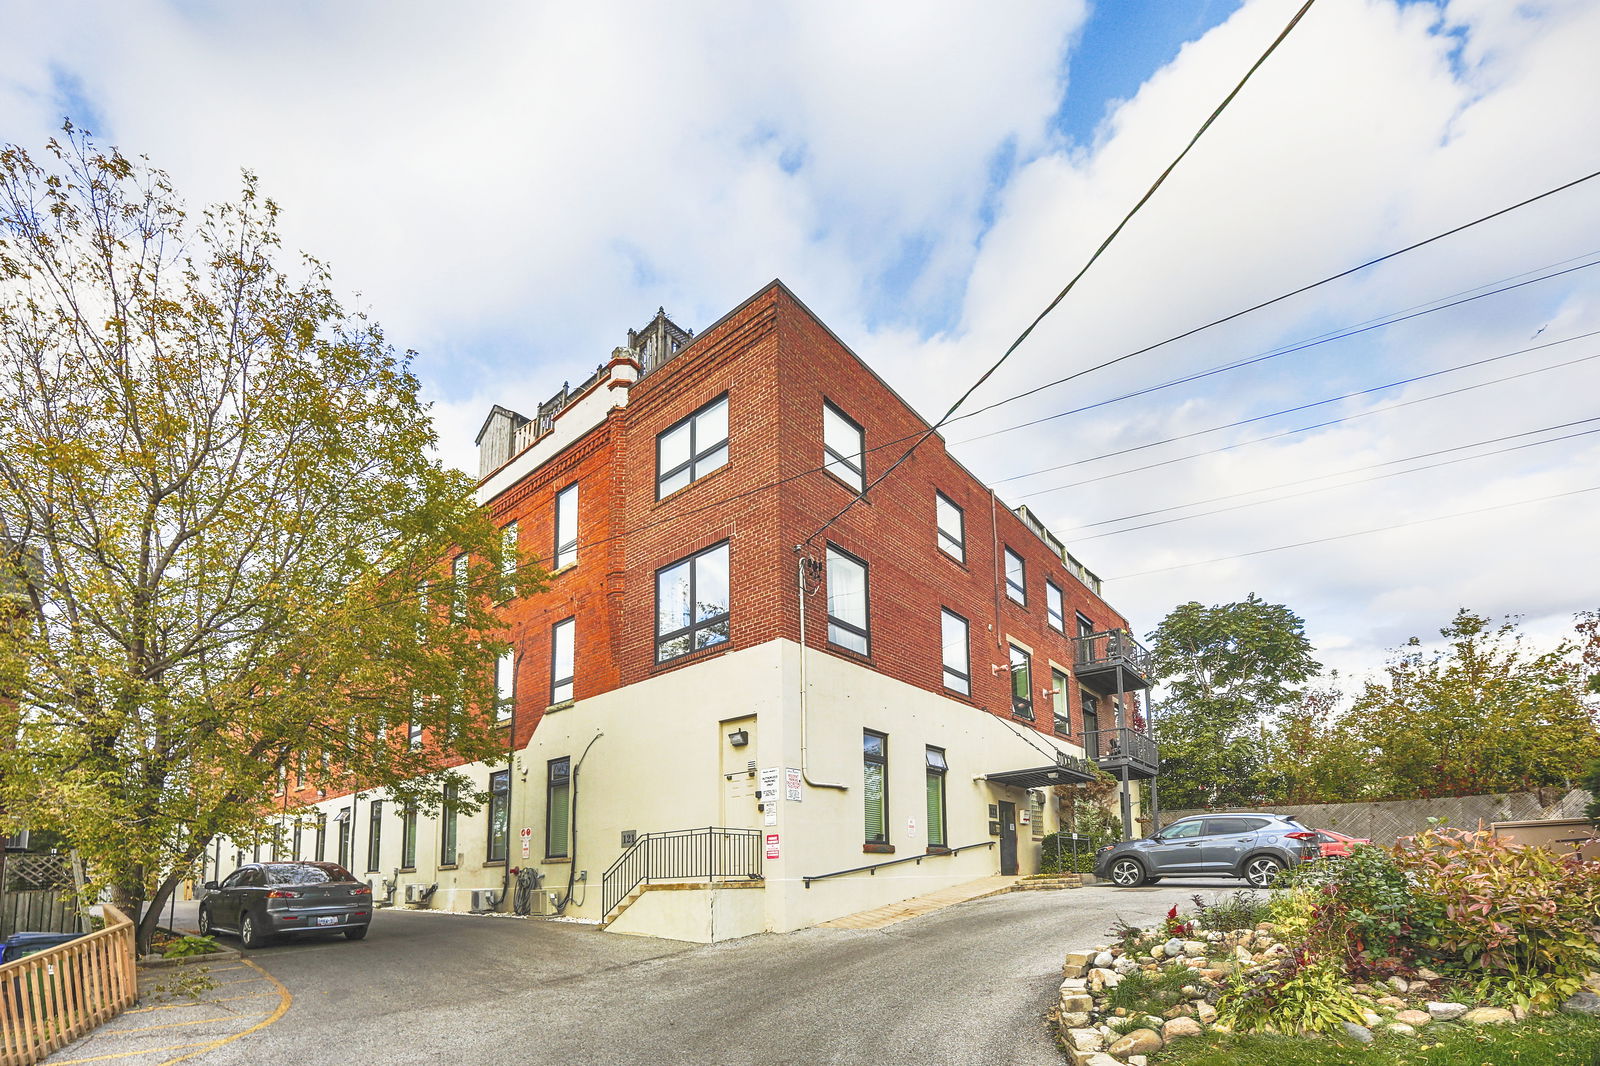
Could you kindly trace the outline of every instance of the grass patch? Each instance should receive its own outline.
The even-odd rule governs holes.
[[[1600,1019],[1575,1014],[1538,1018],[1516,1025],[1479,1027],[1428,1025],[1412,1038],[1379,1035],[1372,1045],[1364,1046],[1346,1039],[1209,1034],[1179,1041],[1159,1056],[1159,1066],[1600,1066]]]
[[[1107,991],[1106,1009],[1124,1008],[1133,1015],[1147,1014],[1161,1016],[1168,1009],[1186,1000],[1180,991],[1183,987],[1196,984],[1198,979],[1190,969],[1183,967],[1153,973],[1137,971],[1125,976],[1117,986]]]

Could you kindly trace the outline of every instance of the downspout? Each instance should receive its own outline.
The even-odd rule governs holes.
[[[998,538],[997,517],[997,502],[995,493],[991,488],[991,511],[992,555],[994,570],[994,619],[993,630],[997,651],[1003,647],[1001,631],[1001,589],[1004,578]]]
[[[516,777],[514,761],[518,700],[518,687],[516,683],[523,656],[518,654],[514,659],[512,684],[513,692],[510,718],[507,725],[506,845],[507,855],[503,868],[502,891],[497,910],[510,900],[511,838],[514,781]]]
[[[577,843],[578,839],[577,826],[579,783],[582,765],[592,745],[603,736],[603,733],[596,733],[584,750],[573,768],[571,778],[571,799],[569,815],[569,832],[572,845],[569,860],[569,882],[565,896],[557,907],[557,915],[564,914],[565,908],[572,902],[577,868]]]
[[[796,545],[797,560],[797,587],[799,599],[799,649],[800,683],[801,745],[801,768],[803,781],[812,787],[848,791],[848,785],[815,781],[810,778],[808,764],[808,696],[809,686],[807,668],[806,615],[806,565],[809,560],[802,554],[802,545]]]

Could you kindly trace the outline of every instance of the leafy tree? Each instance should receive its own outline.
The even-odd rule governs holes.
[[[163,903],[219,833],[250,842],[265,833],[261,814],[292,768],[322,765],[327,786],[388,790],[398,801],[435,806],[444,777],[431,754],[406,743],[408,720],[468,761],[506,755],[505,734],[474,708],[491,707],[502,594],[532,592],[541,576],[531,565],[504,576],[500,535],[472,501],[472,481],[429,458],[436,438],[415,377],[375,324],[339,305],[326,267],[306,257],[293,277],[281,267],[276,208],[246,173],[240,198],[190,217],[163,173],[96,144],[69,125],[42,168],[19,146],[0,147],[0,544],[12,621],[0,629],[0,692],[14,696],[0,745],[0,808],[12,822],[57,832],[84,855],[96,887],[109,884],[150,905],[139,928],[145,948]],[[441,580],[440,561],[462,552],[472,561],[461,579]]]
[[[1526,790],[1544,786],[1569,786],[1600,753],[1593,708],[1584,706],[1584,672],[1570,641],[1544,653],[1529,650],[1511,620],[1497,626],[1463,608],[1440,633],[1449,643],[1437,652],[1425,652],[1415,636],[1387,663],[1387,680],[1369,682],[1352,707],[1353,722],[1387,778],[1384,788],[1388,795],[1428,797]]]
[[[1331,683],[1329,687],[1309,690],[1298,705],[1280,713],[1270,725],[1266,768],[1263,777],[1263,793],[1270,802],[1288,804],[1349,802],[1377,798],[1386,783],[1373,752],[1354,728],[1348,715],[1339,713],[1340,693]]]
[[[1270,604],[1251,593],[1244,601],[1208,607],[1192,601],[1175,608],[1149,636],[1153,668],[1167,695],[1157,714],[1163,769],[1160,786],[1163,807],[1172,809],[1247,804],[1261,801],[1269,750],[1264,733],[1273,715],[1301,703],[1304,685],[1322,670],[1304,633],[1304,621],[1284,605]]]

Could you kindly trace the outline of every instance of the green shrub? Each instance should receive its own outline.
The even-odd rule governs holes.
[[[170,942],[163,952],[163,958],[180,958],[212,953],[219,951],[218,946],[213,938],[208,936],[185,935]]]
[[[1425,898],[1418,898],[1394,854],[1378,846],[1353,844],[1348,857],[1304,864],[1282,875],[1283,890],[1272,906],[1273,916],[1286,940],[1307,943],[1340,956],[1352,973],[1384,969],[1381,959],[1409,966],[1414,960],[1418,948],[1431,930],[1439,909]]]
[[[1552,1007],[1579,989],[1586,973],[1600,965],[1600,948],[1592,935],[1600,918],[1600,863],[1501,840],[1489,831],[1429,829],[1398,850],[1398,866],[1410,881],[1412,895],[1432,913],[1428,929],[1419,932],[1428,948],[1482,974],[1477,994],[1537,1009]]]
[[[1274,1030],[1286,1033],[1334,1031],[1341,1022],[1363,1022],[1362,1003],[1356,999],[1335,959],[1316,956],[1302,947],[1272,963],[1236,973],[1217,1003],[1219,1019],[1241,1034]]]
[[[1194,922],[1201,930],[1226,932],[1241,929],[1252,929],[1267,917],[1268,903],[1266,899],[1241,888],[1230,895],[1216,895],[1209,904],[1198,893],[1192,897],[1196,910]]]

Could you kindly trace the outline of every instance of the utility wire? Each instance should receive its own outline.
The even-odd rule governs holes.
[[[999,479],[993,483],[998,485],[1126,454],[1144,450],[1323,406],[1482,366],[1549,347],[1600,335],[1598,330],[1567,338],[1384,383],[1206,428],[1172,436]],[[1596,356],[1585,356],[1578,359],[1541,368],[1530,373],[1567,366]],[[1484,383],[1503,382],[1519,375]]]
[[[970,418],[1023,398],[1187,338],[1203,331],[1273,305],[1390,260],[1559,193],[1600,176],[1600,171],[1595,171],[1491,213],[1316,281],[1128,353],[1010,396],[969,412],[961,417]]]
[[[1078,543],[1230,512],[1266,504],[1281,502],[1344,488],[1436,469],[1443,467],[1600,433],[1600,429],[1589,429],[1544,440],[1527,442],[1472,455],[1458,457],[1434,463],[1272,497],[1238,503],[1216,509],[1178,516],[1077,538]],[[1269,490],[1257,489],[1216,498],[1222,500]],[[1198,506],[1210,501],[1200,501],[1164,510],[1177,509],[1186,506]],[[1567,424],[1574,425],[1597,421],[1600,417]],[[1412,460],[1406,459],[1375,465],[1380,466]],[[1302,481],[1286,483],[1290,485],[1306,483]],[[1548,432],[1548,428],[1529,433]],[[1464,444],[1463,448],[1481,446]],[[1319,479],[1338,475],[1321,475]]]
[[[999,369],[1042,321],[1058,306],[1166,180],[1242,90],[1246,84],[1286,38],[1316,1],[1307,0],[1246,72],[1237,84],[1202,123],[1185,146],[1105,238],[1073,277],[1000,356],[950,407],[940,419],[921,434],[907,450],[838,512],[809,535],[796,550],[812,542],[911,456],[915,450],[949,420],[971,395]]]
[[[1127,580],[1184,569],[1257,556],[1302,547],[1326,543],[1405,528],[1451,520],[1600,491],[1600,484],[1579,489],[1405,522],[1397,523],[1265,548],[1247,552],[1184,563],[1127,574],[1105,579],[1110,581]]]
[[[1383,328],[1489,297],[1600,265],[1600,259],[1423,309],[1373,321],[1346,330],[1329,333],[1253,357],[1220,365],[1092,404],[1055,413],[975,435],[952,443],[957,446],[1031,427],[1123,400],[1149,394],[1170,387],[1195,381]]]
[[[1600,352],[1577,359],[1545,367],[1536,368],[1503,377],[1343,416],[1315,424],[1277,432],[1199,452],[1179,456],[1138,467],[1106,474],[1025,494],[1016,498],[1026,499],[1112,478],[1145,471],[1280,438],[1348,422],[1373,415],[1389,412],[1421,403],[1452,396],[1600,358]]]

